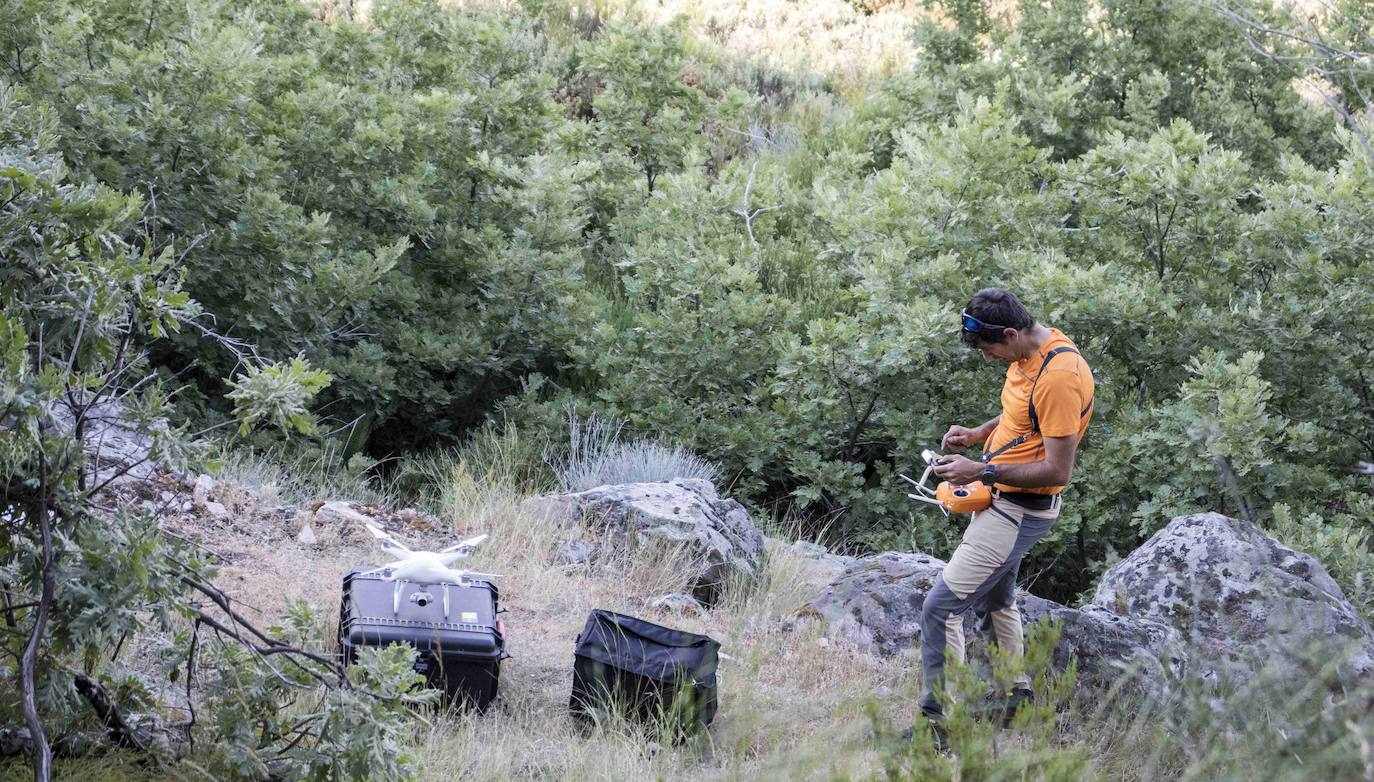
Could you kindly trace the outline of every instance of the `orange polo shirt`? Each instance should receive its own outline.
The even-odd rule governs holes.
[[[1028,435],[1027,440],[991,459],[993,464],[1012,464],[1038,461],[1046,458],[1042,438],[1075,435],[1081,440],[1092,416],[1092,409],[1083,414],[1093,397],[1095,386],[1091,370],[1080,354],[1067,352],[1056,355],[1050,362],[1039,381],[1035,382],[1048,352],[1059,347],[1078,347],[1058,329],[1050,328],[1051,336],[1032,356],[1009,365],[1001,395],[1002,411],[998,425],[984,446],[986,452],[994,452],[1020,435]],[[1007,491],[1052,494],[1061,492],[1064,486],[1029,488],[1011,486],[998,483],[995,488]],[[1035,407],[1040,426],[1040,434],[1031,434],[1029,399],[1033,383],[1035,391]]]

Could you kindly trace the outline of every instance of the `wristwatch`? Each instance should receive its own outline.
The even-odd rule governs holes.
[[[996,481],[998,477],[998,470],[996,464],[988,463],[984,465],[981,475],[981,478],[984,483],[990,485]]]

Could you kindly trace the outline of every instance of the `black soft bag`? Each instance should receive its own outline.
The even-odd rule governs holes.
[[[704,729],[713,721],[717,708],[716,673],[720,643],[706,636],[668,628],[635,618],[599,609],[593,610],[577,640],[570,707],[574,715],[590,722],[611,711],[647,725],[660,725],[680,739]]]
[[[484,708],[496,697],[500,662],[506,656],[503,629],[498,619],[498,589],[488,581],[476,580],[463,583],[425,585],[403,580],[387,580],[376,574],[356,570],[343,578],[338,644],[346,665],[354,663],[361,648],[403,643],[416,648],[415,670],[424,675],[428,686],[443,690],[450,702]]]

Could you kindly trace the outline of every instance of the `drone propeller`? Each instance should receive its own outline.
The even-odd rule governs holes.
[[[411,556],[414,552],[407,547],[397,541],[389,534],[381,528],[369,523],[364,523],[363,526],[379,541],[381,548],[385,551],[401,558],[405,558]]]
[[[452,572],[459,574],[459,579],[472,579],[485,580],[489,581],[501,577],[500,574],[483,573],[474,571],[461,570]]]
[[[456,554],[460,557],[464,557],[470,555],[473,548],[479,545],[487,539],[488,534],[482,534],[471,538],[467,539],[453,546],[444,549],[437,553],[442,555],[447,554]]]

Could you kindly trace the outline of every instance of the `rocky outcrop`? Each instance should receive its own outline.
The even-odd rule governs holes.
[[[107,399],[92,406],[81,419],[80,432],[87,459],[86,468],[92,471],[88,479],[91,485],[102,485],[107,483],[114,485],[148,481],[165,466],[153,456],[156,450],[153,433],[166,433],[170,427],[165,419],[158,419],[143,425],[136,423],[118,400]],[[66,404],[60,404],[54,409],[56,424],[67,434],[76,435],[76,416]]]
[[[1323,568],[1310,556],[1288,549],[1252,525],[1212,513],[1178,518],[1105,574],[1091,603],[1076,609],[1020,592],[1017,599],[1026,625],[1051,617],[1063,627],[1055,661],[1061,666],[1076,658],[1081,675],[1104,680],[1130,670],[1157,684],[1172,675],[1188,674],[1215,681],[1227,676],[1245,677],[1264,669],[1295,673],[1303,670],[1315,642],[1343,661],[1339,677],[1348,682],[1368,682],[1374,669],[1374,634]],[[877,655],[918,655],[921,635],[920,616],[924,600],[945,563],[926,554],[890,552],[853,561],[799,612],[799,618],[824,620],[831,636]],[[972,617],[966,617],[966,631],[973,633]]]
[[[816,618],[827,622],[830,636],[847,641],[863,651],[883,656],[899,655],[918,657],[921,639],[920,618],[924,600],[946,563],[927,554],[888,552],[854,561],[835,581],[821,590],[799,614],[799,619]],[[1126,669],[1143,669],[1147,675],[1157,673],[1162,663],[1153,655],[1156,649],[1167,648],[1172,632],[1159,623],[1111,615],[1094,607],[1072,609],[1019,591],[1018,600],[1026,625],[1051,617],[1063,626],[1055,662],[1062,666],[1077,658],[1082,675],[1107,679]],[[976,625],[972,611],[965,618],[965,633],[972,638]]]
[[[804,571],[803,576],[806,581],[821,586],[832,583],[841,576],[854,561],[855,557],[831,553],[827,548],[814,542],[798,541],[791,543],[775,539],[768,539],[769,551],[781,551],[801,564]]]
[[[1314,643],[1322,646],[1324,659],[1341,659],[1340,679],[1367,682],[1374,680],[1374,632],[1347,600],[1343,592],[1315,558],[1284,546],[1250,523],[1210,513],[1177,518],[1103,576],[1091,604],[1111,615],[1160,622],[1175,631],[1187,650],[1191,673],[1211,681],[1229,675],[1247,676],[1265,668],[1296,674],[1306,671]]]
[[[692,594],[709,606],[727,585],[736,581],[752,581],[761,571],[765,538],[739,502],[721,498],[709,481],[694,479],[677,479],[669,482],[607,485],[581,492],[540,497],[528,501],[522,510],[566,527],[569,539],[578,540],[589,534],[596,539],[596,552],[654,552],[673,557],[681,556],[691,569]]]
[[[847,641],[863,651],[883,656],[918,653],[921,633],[920,617],[925,598],[945,565],[945,561],[920,553],[887,552],[853,561],[799,613],[799,619],[818,618],[827,622],[830,636]]]
[[[1167,675],[1176,677],[1184,671],[1187,661],[1177,634],[1166,624],[1137,617],[1119,616],[1094,605],[1072,608],[1018,590],[1018,603],[1025,628],[1048,619],[1059,623],[1061,633],[1054,659],[1057,668],[1064,668],[1072,659],[1077,661],[1080,678],[1092,682],[1113,682],[1126,675],[1151,683],[1161,683]]]

